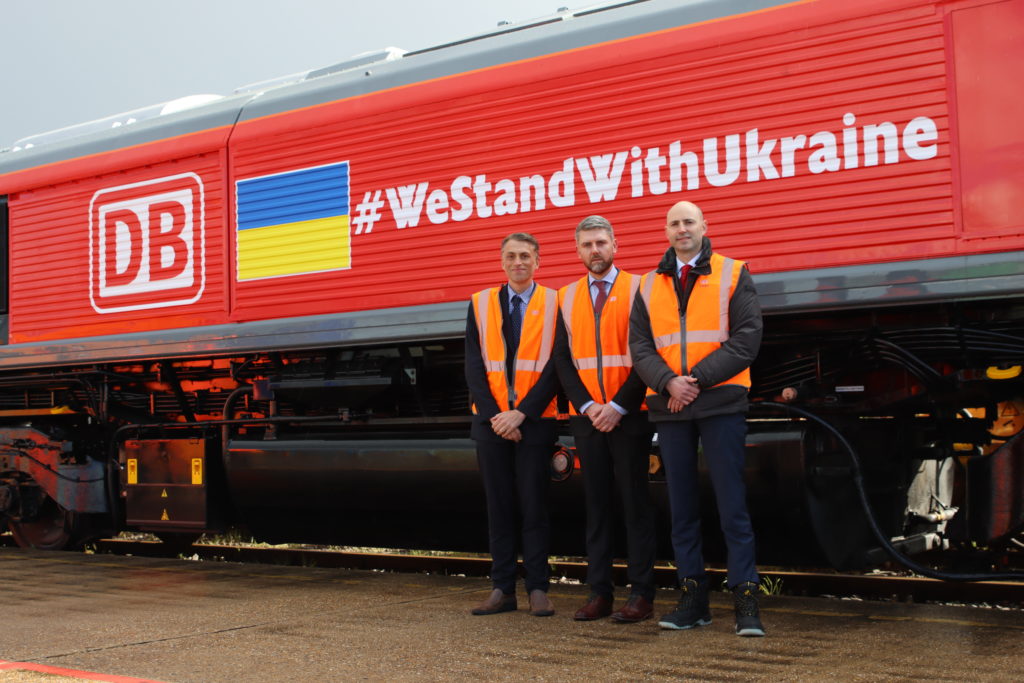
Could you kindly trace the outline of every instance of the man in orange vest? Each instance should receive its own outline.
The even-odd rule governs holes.
[[[703,213],[694,203],[683,201],[674,205],[667,214],[666,233],[670,246],[656,270],[643,276],[630,320],[630,347],[635,368],[649,389],[647,401],[651,421],[656,424],[670,501],[672,541],[682,593],[677,609],[661,618],[658,625],[667,629],[686,629],[711,623],[707,578],[702,557],[698,469],[698,441],[713,485],[728,553],[728,585],[734,594],[737,635],[764,636],[756,598],[759,579],[755,564],[754,536],[746,504],[744,476],[746,422],[751,365],[758,351],[762,334],[761,310],[752,279],[743,262],[733,260],[712,251]]]
[[[518,609],[515,592],[517,536],[521,536],[522,555],[531,616],[550,616],[555,612],[547,596],[549,581],[549,522],[546,496],[550,477],[550,465],[556,439],[555,398],[558,386],[554,363],[549,362],[553,348],[557,310],[557,292],[534,283],[533,276],[539,264],[539,244],[529,233],[514,233],[503,239],[501,250],[502,267],[508,278],[507,284],[478,292],[471,297],[467,321],[465,360],[465,375],[473,405],[471,436],[476,442],[478,462],[486,494],[493,589],[489,597],[472,610],[473,615],[489,615]]]
[[[652,432],[643,403],[646,387],[633,369],[628,347],[630,311],[640,278],[617,268],[612,261],[618,248],[611,223],[601,216],[589,216],[578,224],[575,235],[577,252],[589,274],[559,290],[559,315],[555,355],[559,379],[576,413],[569,419],[580,456],[586,496],[589,600],[573,615],[576,620],[587,621],[609,616],[615,621],[630,623],[645,620],[653,615],[655,544],[655,516],[648,486],[648,471]],[[622,500],[627,534],[628,574],[632,592],[625,606],[613,613],[612,569],[614,488],[617,483]]]

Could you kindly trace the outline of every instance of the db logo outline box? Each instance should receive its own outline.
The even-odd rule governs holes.
[[[102,314],[191,304],[199,300],[205,288],[205,212],[204,189],[201,178],[196,173],[185,173],[98,190],[91,198],[89,214],[89,287],[90,303],[95,311]]]

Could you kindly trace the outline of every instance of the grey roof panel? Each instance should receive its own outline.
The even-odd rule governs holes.
[[[244,121],[315,105],[553,53],[761,9],[785,3],[762,0],[644,0],[577,12],[567,19],[549,18],[523,26],[515,26],[435,47],[407,53],[402,59],[353,70],[327,78],[308,80],[269,91],[245,105],[240,120]]]
[[[25,150],[0,152],[0,175],[37,166],[148,143],[210,129],[233,125],[237,120],[249,120],[296,109],[560,51],[785,4],[774,0],[638,0],[554,15],[534,22],[526,22],[439,46],[408,53],[402,58],[335,73],[329,67],[309,72],[305,81],[270,88],[262,92],[246,92],[189,110]]]
[[[158,141],[200,131],[234,126],[244,103],[249,99],[251,95],[241,95],[221,99],[206,105],[98,132],[93,132],[50,144],[41,144],[32,148],[0,153],[0,175],[43,165]]]

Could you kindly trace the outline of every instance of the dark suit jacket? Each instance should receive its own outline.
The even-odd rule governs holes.
[[[480,339],[473,307],[471,302],[468,309],[465,350],[465,375],[471,398],[477,411],[472,420],[471,437],[476,440],[502,442],[507,441],[493,432],[490,424],[490,418],[502,411],[491,393],[480,345]],[[547,362],[535,386],[523,397],[515,407],[527,416],[520,428],[525,444],[549,444],[555,441],[557,421],[553,419],[542,419],[542,414],[557,393],[558,385],[555,362]],[[507,349],[514,347],[511,343],[511,329],[508,313],[508,284],[500,288],[499,299],[502,315],[502,332],[505,337]],[[507,364],[510,383],[513,370],[514,354]],[[535,291],[533,296],[539,296],[541,292]]]

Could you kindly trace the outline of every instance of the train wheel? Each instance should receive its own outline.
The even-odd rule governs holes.
[[[46,550],[57,550],[73,547],[76,541],[76,532],[79,522],[77,515],[64,509],[48,496],[41,494],[43,498],[36,513],[30,521],[8,518],[8,526],[19,547]]]

